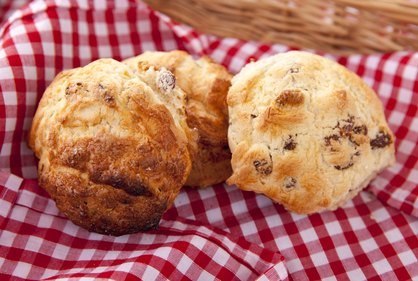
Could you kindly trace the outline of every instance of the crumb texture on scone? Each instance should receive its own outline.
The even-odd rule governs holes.
[[[233,175],[226,181],[230,185],[234,184],[243,189],[265,194],[273,200],[284,205],[289,211],[299,214],[309,214],[326,210],[333,210],[343,205],[363,188],[381,171],[395,162],[394,136],[387,124],[381,102],[374,91],[358,76],[341,65],[323,57],[305,52],[293,51],[276,55],[247,64],[233,79],[227,100],[229,108],[230,127],[228,135],[229,145],[233,154],[232,159]]]
[[[228,110],[226,102],[226,98],[231,82],[232,75],[227,72],[226,68],[216,62],[209,57],[205,56],[195,60],[191,55],[184,51],[175,50],[170,52],[152,52],[148,51],[138,56],[122,61],[135,70],[140,68],[144,61],[159,67],[164,67],[171,71],[176,77],[177,85],[184,90],[187,95],[187,104],[186,108],[187,116],[187,122],[189,127],[197,130],[199,137],[198,149],[195,161],[193,164],[191,172],[184,186],[198,188],[202,188],[225,181],[232,173],[231,163],[230,165],[231,154],[228,144],[227,136],[228,128]]]
[[[170,207],[189,174],[197,139],[187,126],[185,110],[185,93],[175,85],[175,76],[166,69],[146,65],[135,73],[126,65],[111,59],[100,59],[84,67],[63,71],[57,76],[44,93],[34,118],[28,139],[28,145],[40,160],[38,170],[40,185],[44,187],[51,196],[59,210],[77,225],[81,226],[90,231],[116,236],[136,232],[156,229],[163,213]]]

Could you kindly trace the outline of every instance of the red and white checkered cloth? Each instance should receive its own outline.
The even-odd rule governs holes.
[[[74,225],[59,212],[47,193],[37,185],[35,158],[25,144],[25,138],[37,105],[46,87],[60,70],[81,66],[102,57],[110,57],[120,60],[139,54],[146,50],[170,51],[176,49],[186,50],[195,56],[209,55],[233,72],[237,72],[252,58],[257,59],[290,50],[287,46],[265,44],[206,35],[180,24],[134,0],[103,1],[81,0],[36,0],[11,15],[5,22],[0,33],[0,280],[69,280],[90,279],[123,280],[128,278],[151,280],[418,280],[418,53],[408,52],[362,56],[339,57],[326,54],[321,54],[339,62],[358,74],[377,92],[383,103],[388,122],[396,136],[397,160],[396,165],[384,171],[362,192],[344,207],[337,210],[308,216],[289,213],[281,205],[273,203],[263,195],[241,191],[237,187],[221,184],[201,190],[183,189],[170,210],[165,214],[158,230],[146,233],[113,237],[91,233]]]

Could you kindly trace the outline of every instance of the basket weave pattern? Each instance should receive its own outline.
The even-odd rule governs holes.
[[[223,37],[232,37],[247,40],[253,40],[268,43],[277,43],[298,48],[307,48],[319,51],[344,55],[355,54],[366,54],[407,50],[418,50],[418,3],[405,0],[337,0],[333,1],[303,0],[196,0],[142,0],[152,8],[165,14],[177,21],[189,25],[202,32]]]

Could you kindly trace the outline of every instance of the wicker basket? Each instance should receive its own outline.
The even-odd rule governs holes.
[[[325,0],[295,0],[291,1],[279,0],[142,0],[150,7],[167,15],[179,22],[187,24],[202,32],[224,37],[233,37],[248,40],[254,40],[269,43],[277,43],[298,48],[307,48],[319,51],[344,55],[353,54],[366,54],[382,52],[392,52],[406,50],[418,50],[418,3],[405,0],[337,0],[333,1]]]

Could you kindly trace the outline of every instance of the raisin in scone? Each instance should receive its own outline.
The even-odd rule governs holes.
[[[275,55],[246,65],[233,79],[227,100],[229,108],[230,123],[228,139],[232,154],[233,175],[226,182],[231,185],[235,184],[241,189],[265,194],[273,200],[283,205],[287,210],[299,214],[309,214],[326,210],[333,210],[345,204],[347,200],[352,198],[372,180],[381,171],[395,162],[394,136],[385,119],[382,104],[373,90],[358,76],[341,65],[323,57],[305,52],[292,51],[287,53]]]
[[[231,163],[230,165],[231,154],[228,144],[227,136],[228,128],[228,111],[226,103],[226,98],[232,77],[223,66],[217,63],[208,57],[203,57],[195,61],[192,56],[185,52],[176,50],[169,52],[146,52],[138,56],[123,61],[135,70],[140,66],[142,61],[147,61],[152,64],[169,69],[176,76],[178,85],[185,91],[188,96],[186,110],[188,116],[187,121],[189,127],[197,129],[199,136],[198,150],[192,168],[191,172],[184,186],[198,188],[202,188],[225,181],[232,173]]]
[[[163,213],[169,208],[186,180],[191,168],[193,155],[197,148],[197,135],[187,127],[185,108],[185,94],[175,83],[175,76],[166,69],[146,65],[135,73],[126,65],[111,59],[100,59],[84,67],[64,71],[58,75],[46,90],[41,100],[31,126],[28,142],[29,146],[40,160],[38,168],[39,182],[51,196],[59,210],[75,224],[83,227],[90,231],[114,236],[156,229]]]

